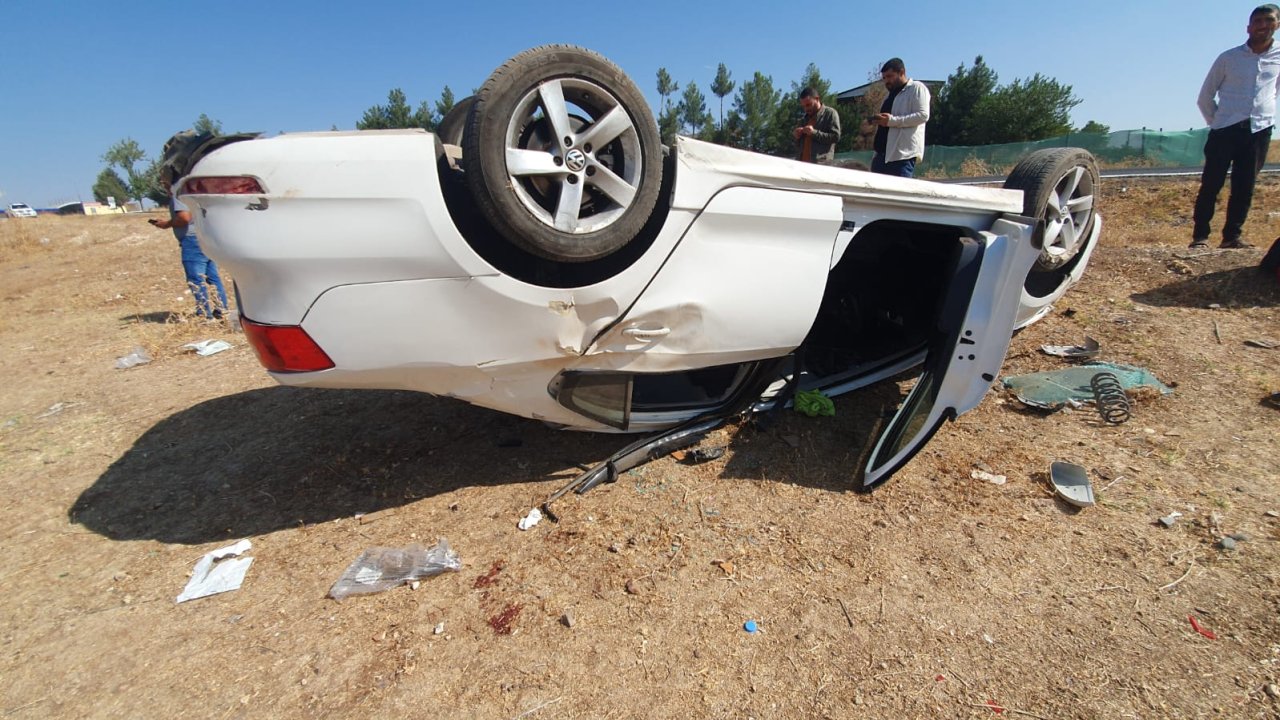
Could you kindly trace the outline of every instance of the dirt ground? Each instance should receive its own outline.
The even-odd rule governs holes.
[[[725,458],[693,467],[665,458],[558,506],[561,520],[520,533],[516,520],[578,471],[624,444],[620,437],[562,432],[453,401],[405,392],[297,390],[275,386],[236,331],[191,318],[175,242],[137,216],[0,221],[0,507],[2,622],[0,712],[4,717],[949,718],[1275,718],[1280,701],[1280,459],[1280,412],[1260,402],[1280,387],[1280,350],[1248,346],[1245,339],[1280,339],[1280,289],[1254,269],[1262,250],[1186,252],[1195,180],[1106,182],[1103,240],[1084,279],[1045,320],[1014,337],[1005,374],[1064,367],[1038,347],[1097,338],[1105,360],[1142,365],[1176,388],[1172,396],[1139,398],[1129,423],[1107,427],[1091,409],[1041,415],[994,389],[980,407],[944,428],[907,467],[871,495],[850,490],[869,407],[901,397],[903,382],[837,398],[835,419],[788,415],[770,429],[730,427],[703,443],[730,446]],[[375,595],[330,601],[325,592],[365,547],[433,543],[442,536],[460,553],[464,569]],[[242,537],[252,540],[254,562],[240,590],[176,605],[174,600],[201,554]],[[1046,469],[1057,458],[1088,467],[1100,504],[1078,512],[1052,499]],[[1263,179],[1246,233],[1260,245],[1280,235],[1280,179]],[[231,341],[233,350],[204,358],[180,351],[183,343],[211,338]],[[113,365],[137,345],[155,359],[130,370]],[[977,462],[1009,478],[1002,486],[969,477]],[[1241,534],[1234,551],[1215,546],[1229,534]],[[1175,511],[1183,514],[1171,528],[1155,521]]]

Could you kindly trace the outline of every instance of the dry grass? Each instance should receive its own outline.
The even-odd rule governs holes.
[[[771,430],[733,426],[706,441],[730,446],[722,460],[690,467],[665,457],[557,507],[562,520],[520,533],[515,520],[576,472],[573,463],[598,461],[624,443],[622,438],[562,432],[440,398],[395,392],[275,388],[238,337],[218,326],[164,322],[189,311],[175,242],[136,218],[51,218],[0,260],[0,374],[0,479],[5,598],[0,709],[7,717],[550,717],[992,718],[991,700],[1013,717],[1078,718],[1275,717],[1280,567],[1276,458],[1280,413],[1257,404],[1261,389],[1280,387],[1278,352],[1246,347],[1243,338],[1280,335],[1280,291],[1253,270],[1259,251],[1187,253],[1187,221],[1195,180],[1104,186],[1106,233],[1083,282],[1046,319],[1013,338],[1004,374],[1060,367],[1038,347],[1098,338],[1106,360],[1143,364],[1177,389],[1172,397],[1138,397],[1130,423],[1106,427],[1093,412],[1032,413],[996,391],[971,413],[948,425],[888,484],[869,496],[848,492],[860,441],[909,384],[889,383],[837,400],[837,417],[818,420],[785,414]],[[367,546],[433,542],[442,535],[461,553],[465,569],[408,587],[336,604],[323,595],[345,566]],[[255,562],[241,590],[179,606],[172,602],[199,554],[239,537],[251,537]],[[1045,470],[1053,458],[1086,466],[1101,503],[1079,512],[1054,503]],[[1280,182],[1264,177],[1247,231],[1256,241],[1279,234]],[[178,345],[212,335],[238,347],[207,359],[181,354]],[[156,351],[152,364],[120,372],[112,362],[138,343]],[[1000,487],[968,477],[979,461],[1010,480]],[[1249,535],[1232,553],[1214,547],[1225,532]],[[1191,629],[1189,614],[1218,635],[1212,641]],[[1175,509],[1184,515],[1172,529],[1154,523]],[[765,631],[743,633],[748,618]]]

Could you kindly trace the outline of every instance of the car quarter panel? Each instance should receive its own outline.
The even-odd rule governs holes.
[[[823,295],[834,242],[842,221],[842,199],[833,195],[751,187],[730,187],[713,196],[676,249],[626,316],[599,340],[592,352],[617,356],[612,369],[657,372],[749,361],[782,355],[799,345],[812,325]]]

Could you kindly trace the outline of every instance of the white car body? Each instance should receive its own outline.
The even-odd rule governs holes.
[[[14,203],[7,206],[6,214],[10,217],[15,217],[32,218],[37,217],[37,213],[34,209],[27,205],[22,203]]]
[[[882,479],[904,463],[943,421],[976,406],[999,371],[1014,329],[1038,319],[1082,274],[1101,227],[1100,217],[1060,286],[1040,298],[1025,292],[1023,282],[1040,252],[1031,240],[1035,222],[1023,216],[1023,192],[905,179],[771,157],[682,138],[671,149],[674,176],[663,223],[645,252],[618,273],[579,287],[546,287],[510,276],[478,254],[451,216],[438,167],[444,149],[433,135],[419,130],[289,134],[227,145],[201,159],[187,178],[253,177],[262,192],[230,194],[183,193],[195,213],[201,245],[234,277],[240,314],[258,324],[301,328],[333,361],[328,370],[272,373],[282,384],[317,387],[407,389],[456,398],[473,404],[577,429],[642,431],[672,427],[707,408],[625,409],[621,421],[593,417],[557,398],[563,379],[582,372],[638,377],[782,358],[802,346],[822,309],[829,276],[868,228],[877,228],[876,247],[889,247],[894,232],[954,232],[958,243],[981,257],[960,295],[938,289],[940,314],[953,313],[954,335],[813,384],[832,394],[887,377],[929,357],[917,400],[907,399],[896,431],[887,432],[868,468],[867,485]]]

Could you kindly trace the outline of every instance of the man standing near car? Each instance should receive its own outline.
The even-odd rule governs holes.
[[[804,122],[793,130],[793,136],[797,142],[799,159],[806,162],[829,164],[834,161],[835,149],[841,135],[841,126],[839,116],[835,109],[825,106],[816,90],[809,86],[801,91],[799,101],[805,112]]]
[[[1213,63],[1199,94],[1198,105],[1210,129],[1204,149],[1205,161],[1200,188],[1194,207],[1191,249],[1207,248],[1216,202],[1230,168],[1232,180],[1220,247],[1230,249],[1253,247],[1241,239],[1244,224],[1250,208],[1257,176],[1265,161],[1271,138],[1276,110],[1277,87],[1280,82],[1280,48],[1274,44],[1274,35],[1280,23],[1280,7],[1266,3],[1252,10],[1247,28],[1248,38],[1245,44],[1223,52]]]
[[[148,222],[158,228],[172,230],[180,246],[182,262],[187,282],[195,299],[197,316],[206,319],[220,319],[228,306],[226,293],[216,265],[213,260],[207,257],[198,243],[192,216],[185,204],[178,200],[172,184],[177,180],[170,160],[184,143],[197,135],[193,132],[185,131],[175,135],[165,144],[159,182],[168,195],[169,218],[165,220],[151,218]],[[218,304],[211,305],[206,285],[212,285],[218,294]]]
[[[888,93],[879,113],[871,118],[871,122],[878,126],[874,141],[873,172],[904,177],[912,177],[916,164],[923,158],[925,139],[925,125],[929,118],[931,93],[923,83],[907,78],[903,61],[893,57],[882,66],[882,79]]]

